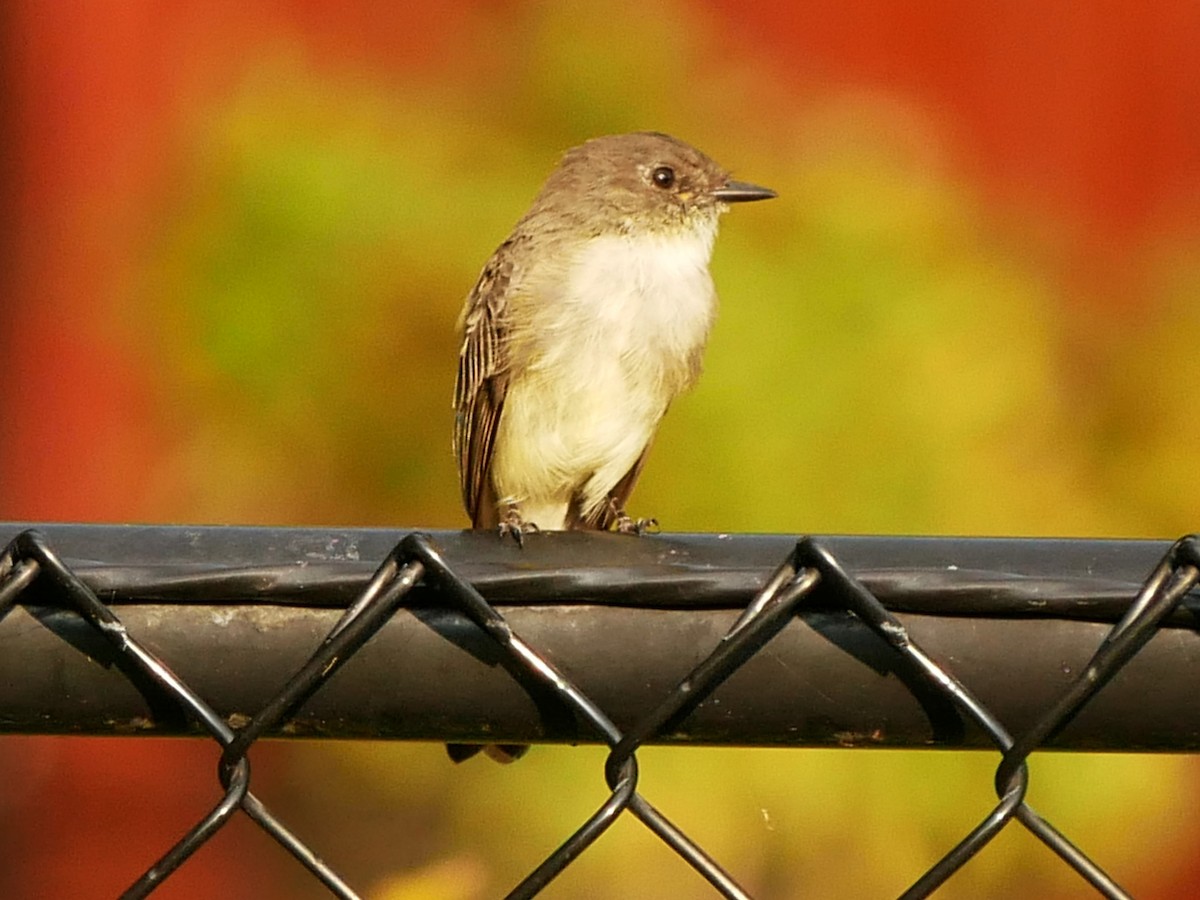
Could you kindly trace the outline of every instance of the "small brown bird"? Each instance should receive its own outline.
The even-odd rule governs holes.
[[[510,235],[488,261],[466,301],[459,323],[462,339],[454,401],[456,416],[454,439],[464,503],[475,528],[497,528],[518,538],[532,530],[595,529],[641,532],[649,521],[631,519],[624,509],[658,425],[672,400],[696,381],[717,299],[708,267],[719,215],[732,203],[772,198],[773,190],[729,179],[729,173],[695,148],[665,134],[646,132],[596,138],[568,151]]]

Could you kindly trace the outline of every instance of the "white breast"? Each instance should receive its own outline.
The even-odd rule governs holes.
[[[572,320],[582,329],[596,328],[602,341],[623,352],[669,355],[704,345],[714,312],[714,291],[708,267],[715,230],[676,235],[631,237],[622,235],[600,237],[589,241],[570,270],[565,299]]]
[[[500,498],[521,503],[526,518],[545,528],[557,528],[552,509],[564,508],[572,495],[582,493],[586,510],[601,505],[617,482],[631,469],[652,437],[669,402],[690,383],[715,312],[715,295],[708,267],[716,221],[711,228],[680,235],[630,237],[618,234],[590,240],[559,271],[563,286],[558,296],[537,302],[535,348],[524,370],[510,383],[496,445],[493,474]]]

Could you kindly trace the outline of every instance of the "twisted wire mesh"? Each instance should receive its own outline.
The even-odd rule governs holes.
[[[610,749],[603,772],[611,792],[603,804],[506,896],[516,898],[535,897],[626,812],[635,817],[728,899],[750,896],[722,866],[640,794],[636,752],[643,744],[673,732],[708,697],[814,602],[847,611],[890,649],[895,667],[947,700],[983,731],[1001,754],[994,781],[998,802],[989,815],[899,896],[907,898],[928,897],[1014,819],[1031,832],[1104,897],[1129,896],[1111,877],[1025,802],[1030,787],[1026,758],[1069,724],[1161,628],[1200,579],[1200,539],[1189,535],[1171,546],[1082,669],[1055,703],[1015,738],[958,677],[919,646],[902,623],[820,540],[801,538],[712,650],[665,694],[659,704],[623,730],[563,670],[516,632],[507,619],[446,560],[428,536],[412,532],[396,543],[329,632],[296,671],[245,724],[232,728],[205,700],[127,629],[115,611],[57,554],[44,534],[32,529],[18,533],[0,556],[0,620],[33,591],[50,592],[114,649],[127,677],[147,680],[169,696],[185,715],[223,747],[217,775],[223,792],[220,802],[130,885],[122,897],[147,897],[240,810],[278,842],[336,897],[353,898],[356,892],[250,793],[251,771],[247,754],[253,743],[288,720],[393,617],[418,585],[430,590],[476,625],[497,650],[509,670],[549,691]]]

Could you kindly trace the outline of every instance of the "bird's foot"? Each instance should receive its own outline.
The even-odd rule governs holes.
[[[616,522],[616,529],[619,533],[640,536],[644,534],[657,534],[660,530],[659,522],[655,517],[633,519],[627,515],[618,518]]]
[[[648,533],[659,533],[659,524],[657,518],[642,518],[634,519],[623,509],[617,506],[615,501],[610,499],[610,509],[614,519],[615,529],[618,533],[635,535],[639,536]]]
[[[540,528],[534,523],[523,520],[516,505],[509,505],[506,509],[503,517],[498,526],[498,533],[502,538],[511,535],[518,545],[523,547],[525,535],[538,532]]]

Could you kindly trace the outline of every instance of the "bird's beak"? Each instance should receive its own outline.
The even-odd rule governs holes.
[[[768,188],[745,182],[729,180],[726,184],[712,192],[713,198],[726,203],[739,202],[746,202],[773,198],[777,196],[776,192]]]

